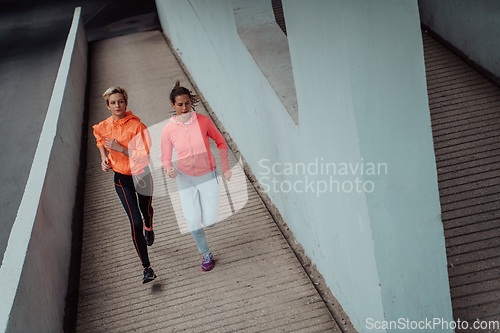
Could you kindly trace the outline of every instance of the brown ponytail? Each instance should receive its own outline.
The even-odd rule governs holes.
[[[186,95],[190,98],[193,111],[194,109],[195,111],[195,107],[194,105],[200,101],[200,99],[198,95],[194,95],[191,91],[184,87],[180,86],[180,82],[181,81],[177,80],[174,87],[171,92],[170,95],[170,100],[171,104],[175,104],[175,100],[177,96]]]

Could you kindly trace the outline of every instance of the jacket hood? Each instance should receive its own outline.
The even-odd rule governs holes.
[[[190,111],[191,117],[191,119],[186,122],[186,124],[190,124],[196,121],[197,121],[197,113],[193,111]],[[169,121],[170,122],[172,122],[172,124],[180,126],[185,124],[176,120],[175,119],[176,116],[172,116]]]

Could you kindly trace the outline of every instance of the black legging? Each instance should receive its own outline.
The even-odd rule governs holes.
[[[151,174],[149,168],[145,167],[145,172],[139,175],[124,175],[115,171],[114,180],[115,188],[130,221],[132,237],[134,245],[144,268],[146,268],[150,266],[146,242],[143,233],[143,223],[146,230],[151,230],[152,226],[153,209],[151,205],[153,190],[153,183]]]

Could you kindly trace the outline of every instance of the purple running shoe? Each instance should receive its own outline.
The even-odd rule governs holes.
[[[203,271],[210,271],[213,267],[213,256],[211,253],[207,255],[204,255],[201,267]]]

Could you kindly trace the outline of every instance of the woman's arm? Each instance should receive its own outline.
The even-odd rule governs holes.
[[[111,139],[107,138],[106,137],[104,146],[108,149],[119,152],[127,156],[128,157],[130,157],[130,153],[129,149],[123,146],[117,141],[115,139]]]
[[[101,166],[102,170],[107,172],[111,167],[108,159],[107,154],[102,138],[103,127],[105,122],[104,121],[100,123],[93,126],[93,133],[96,139],[96,143],[100,153],[101,157]]]
[[[175,178],[177,175],[176,169],[173,167],[172,158],[173,146],[168,133],[165,126],[162,131],[161,138],[161,159],[164,170],[170,178]]]
[[[111,167],[109,164],[109,162],[108,157],[107,157],[105,148],[102,146],[101,146],[97,149],[99,149],[101,157],[101,167],[103,171],[107,172]]]
[[[217,128],[211,120],[207,118],[207,132],[210,138],[214,140],[218,148],[221,161],[221,167],[225,178],[228,182],[232,176],[232,172],[229,167],[228,158],[228,150],[227,145],[224,138]]]
[[[136,135],[131,139],[128,145],[128,149],[124,146],[122,153],[129,157],[131,163],[138,164],[149,164],[149,157],[150,149],[152,142],[150,134],[146,126],[141,122],[138,130]]]

